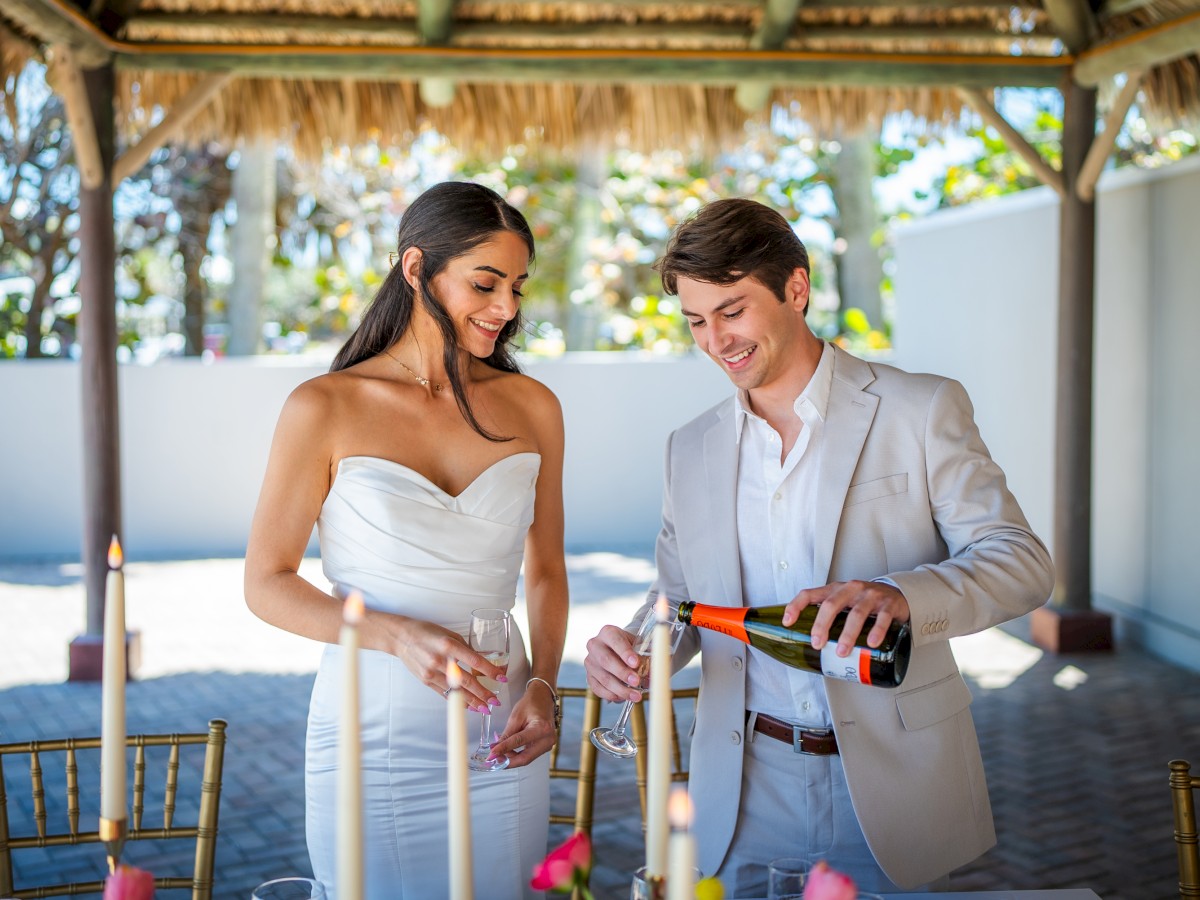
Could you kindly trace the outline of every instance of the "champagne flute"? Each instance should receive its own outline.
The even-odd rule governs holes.
[[[469,646],[494,665],[507,671],[510,649],[511,615],[504,609],[483,608],[472,611],[468,640]],[[490,759],[493,740],[491,708],[489,704],[483,714],[479,744],[468,761],[468,768],[477,771],[493,771],[507,768],[509,761],[506,756]],[[482,674],[476,673],[480,683],[491,691],[498,693],[501,686],[500,682]]]
[[[634,701],[627,700],[623,703],[617,722],[612,726],[594,728],[590,734],[591,742],[599,749],[617,758],[630,759],[638,753],[636,744],[625,732]],[[649,689],[649,675],[654,628],[657,623],[656,614],[650,609],[641,622],[634,639],[634,650],[638,657],[637,670],[639,682],[636,688],[644,695]],[[683,624],[677,619],[666,624],[670,630],[670,653],[674,653],[683,631]]]

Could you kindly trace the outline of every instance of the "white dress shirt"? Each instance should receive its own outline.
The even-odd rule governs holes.
[[[739,451],[737,486],[737,529],[744,601],[749,607],[787,604],[803,589],[815,587],[814,511],[822,438],[832,382],[834,352],[827,343],[813,376],[793,405],[804,425],[793,447],[782,461],[782,438],[764,419],[751,412],[745,391],[737,393],[735,421]],[[815,727],[829,727],[832,722],[822,676],[787,666],[750,646],[747,655],[747,709],[799,724]]]

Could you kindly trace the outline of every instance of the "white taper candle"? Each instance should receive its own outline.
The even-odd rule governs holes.
[[[472,863],[472,845],[469,792],[468,745],[465,696],[461,686],[462,679],[460,667],[452,660],[447,664],[446,677],[449,685],[447,719],[449,880],[450,900],[473,900]]]
[[[359,592],[351,591],[345,601],[339,639],[342,655],[342,703],[338,746],[336,878],[338,900],[362,900],[364,885],[363,858],[363,813],[361,752],[359,650],[359,627],[364,611],[363,598]]]
[[[101,792],[100,815],[103,819],[119,821],[127,819],[126,726],[126,638],[123,554],[119,542],[114,534],[110,546],[108,556],[109,571],[106,577],[103,644],[101,756]]]
[[[665,877],[667,866],[667,843],[668,835],[667,804],[670,781],[670,757],[672,706],[670,687],[671,667],[670,627],[667,622],[668,606],[666,597],[659,595],[654,612],[656,623],[653,630],[651,653],[649,706],[650,710],[647,785],[646,867],[648,876]]]
[[[692,814],[692,805],[686,789],[678,786],[672,792],[669,800],[668,813],[672,830],[670,837],[667,882],[667,900],[695,900],[695,866],[696,854],[695,841],[690,829]]]

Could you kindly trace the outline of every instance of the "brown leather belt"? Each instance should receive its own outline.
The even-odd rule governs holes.
[[[753,729],[756,733],[762,734],[793,746],[794,752],[810,755],[829,755],[838,753],[836,738],[832,729],[822,730],[806,729],[760,713],[755,718]]]

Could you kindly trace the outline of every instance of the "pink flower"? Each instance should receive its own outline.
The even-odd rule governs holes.
[[[149,900],[154,897],[155,892],[154,879],[151,873],[128,865],[119,865],[114,873],[106,878],[102,900]]]
[[[803,900],[857,900],[857,891],[854,881],[847,876],[833,869],[822,860],[816,863],[805,878]]]
[[[591,846],[587,835],[581,831],[574,834],[558,847],[550,852],[539,866],[535,868],[530,884],[535,890],[569,894],[575,887],[579,887],[583,897],[588,898],[592,897],[585,885],[591,862]]]

